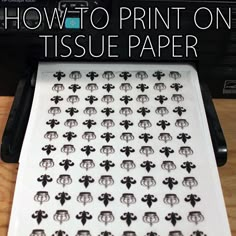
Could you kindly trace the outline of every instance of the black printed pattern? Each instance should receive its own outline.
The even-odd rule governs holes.
[[[42,156],[39,162],[40,174],[35,177],[39,190],[32,195],[36,207],[30,217],[44,229],[32,229],[31,235],[37,235],[70,236],[67,232],[61,229],[65,222],[77,228],[73,235],[80,236],[92,236],[93,225],[100,224],[100,230],[93,234],[99,236],[116,236],[115,230],[108,230],[107,225],[113,225],[118,224],[122,231],[122,236],[138,236],[143,224],[147,230],[142,235],[149,236],[161,236],[156,230],[155,225],[165,221],[168,225],[169,236],[183,236],[185,232],[176,230],[184,222],[189,225],[198,226],[199,230],[193,229],[191,236],[207,236],[205,232],[201,231],[201,222],[206,221],[201,203],[205,201],[197,189],[201,184],[198,178],[196,157],[192,142],[195,138],[191,131],[191,120],[189,120],[189,108],[185,106],[185,87],[181,80],[183,76],[179,71],[165,71],[157,70],[150,72],[142,70],[134,72],[130,71],[77,71],[78,68],[70,72],[56,71],[51,75],[54,79],[50,86],[50,105],[44,112],[48,119],[44,124],[45,130],[40,151]],[[49,234],[45,222],[49,219],[53,219],[57,228]],[[55,209],[53,216],[47,212],[44,207],[50,203]],[[185,214],[175,209],[176,204],[191,210]],[[165,217],[157,212],[157,206],[163,207],[167,210]],[[98,207],[102,210],[97,213],[91,209]],[[180,195],[182,189],[186,194],[183,199]],[[57,169],[61,173],[57,175],[52,171]],[[159,188],[163,190],[163,198],[159,192]],[[181,173],[182,178],[178,178],[177,172]],[[136,192],[142,192],[142,198]],[[70,208],[72,202],[75,209]],[[69,85],[64,83],[68,79]],[[57,191],[53,190],[55,184]]]

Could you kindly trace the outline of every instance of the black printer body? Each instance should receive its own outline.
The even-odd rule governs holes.
[[[217,98],[236,98],[236,1],[218,1],[210,0],[206,1],[194,0],[104,0],[63,0],[59,1],[35,0],[0,0],[0,66],[1,78],[0,95],[14,95],[18,84],[11,113],[4,133],[1,150],[1,158],[8,162],[14,162],[18,160],[29,115],[33,96],[32,75],[36,70],[38,61],[86,61],[113,62],[120,61],[124,62],[177,63],[190,63],[196,67],[202,86],[202,92],[212,139],[218,165],[222,165],[226,162],[227,150],[223,134],[209,94]],[[60,25],[60,21],[49,26],[55,12],[55,8],[62,19],[66,10],[65,24]],[[210,91],[202,84],[207,84]],[[79,22],[80,28],[75,27]],[[181,18],[181,23],[177,20]]]
[[[0,61],[1,80],[0,95],[13,95],[20,76],[30,63],[45,60],[110,61],[170,62],[192,63],[197,67],[199,78],[208,84],[213,97],[236,97],[236,1],[224,1],[176,0],[172,1],[166,0],[96,0],[78,1],[63,0],[59,1],[35,0],[0,0],[0,50],[1,54]],[[49,17],[56,7],[62,15],[67,8],[66,19],[77,16],[79,7],[88,7],[89,11],[84,11],[83,29],[76,30],[63,27],[61,28],[55,23],[50,31],[47,23],[47,19],[42,13],[42,24],[34,31],[27,29],[24,23],[24,19],[28,26],[33,28],[39,21],[39,15],[31,8],[38,8],[43,13],[46,7]],[[63,55],[68,55],[68,48],[60,44],[61,37],[66,34],[72,37],[64,40],[74,51],[81,55],[82,49],[77,47],[73,39],[78,35],[86,35],[78,40],[83,45],[85,49],[89,48],[89,36],[91,37],[93,54],[98,56],[93,58],[88,51],[83,57],[77,57],[72,53],[69,57]],[[119,57],[109,57],[108,46],[108,37],[105,37],[104,46],[104,53],[100,55],[103,35],[119,35],[118,39],[109,39],[117,42],[118,47],[111,50]],[[140,40],[140,45],[132,49],[132,54],[123,49],[128,47],[128,35],[137,35]],[[163,48],[161,54],[158,56],[158,38],[161,34],[170,37],[170,47]],[[197,57],[191,48],[186,52],[186,43],[194,44],[192,37],[186,39],[186,35],[195,35],[198,40],[196,47]],[[148,34],[155,51],[155,56],[151,50],[147,50],[142,54],[142,47]],[[107,16],[106,12],[98,9],[93,15],[93,22],[89,21],[91,10],[100,7],[106,9],[109,15],[109,25],[104,29],[100,29],[106,24]],[[17,30],[17,20],[8,19],[6,31],[5,22],[5,17],[17,16],[17,7],[19,7],[19,30]],[[38,35],[49,35],[58,37],[48,38],[47,57],[45,59],[45,40]],[[173,55],[172,44],[174,39],[176,44],[180,43],[183,48],[175,48],[176,57]],[[196,21],[199,27],[194,26],[194,12],[197,17]],[[230,30],[227,24],[230,7]],[[122,27],[120,22],[121,7],[123,16]],[[179,28],[177,15],[178,11],[181,17]],[[137,43],[138,38],[132,37],[133,44]],[[169,39],[162,37],[162,45]],[[91,24],[95,25],[100,30],[95,30]],[[173,39],[173,35],[183,36]],[[57,45],[58,54],[54,51]],[[200,10],[196,13],[198,8],[206,8]],[[180,10],[176,8],[186,8]]]

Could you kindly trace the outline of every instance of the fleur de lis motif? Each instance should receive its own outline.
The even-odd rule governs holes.
[[[64,77],[65,77],[65,73],[63,72],[60,71],[56,72],[54,75],[53,73],[53,77],[57,78],[58,82],[59,81]]]
[[[136,181],[133,177],[127,176],[128,177],[124,177],[121,181],[122,184],[125,184],[128,189],[131,189],[129,188],[133,185],[131,184],[136,184]]]
[[[140,135],[139,138],[139,139],[143,139],[145,143],[148,143],[149,139],[153,139],[153,136],[152,135],[147,133],[144,133]]]
[[[107,83],[109,84],[105,84],[102,88],[106,90],[108,93],[113,89],[115,89],[115,86],[111,84]]]
[[[87,75],[86,73],[86,77],[89,77],[91,80],[92,81],[97,77],[99,76],[96,72],[93,71],[89,72]]]
[[[57,230],[59,231],[55,231],[55,233],[51,236],[69,236],[66,232],[62,230]]]
[[[126,105],[131,101],[134,99],[127,95],[125,95],[121,97],[120,100],[121,101],[123,101]]]
[[[72,116],[80,111],[77,111],[79,110],[73,107],[69,108],[66,110],[66,114],[67,113],[71,114],[69,115]]]
[[[115,76],[114,72],[110,71],[105,71],[102,76],[104,78],[108,80],[109,82],[109,80],[114,78]]]
[[[174,107],[176,108],[172,111],[178,114],[180,116],[182,116],[183,113],[186,112],[186,109],[180,106],[176,106],[178,107]]]
[[[92,105],[95,101],[98,101],[98,98],[96,96],[90,95],[91,96],[87,96],[85,99],[85,101],[90,101],[88,102]]]
[[[36,219],[37,223],[39,224],[43,221],[41,220],[48,218],[48,214],[44,211],[42,210],[38,210],[36,211],[32,214],[32,218],[35,219]]]
[[[133,126],[133,122],[132,122],[129,120],[122,120],[124,121],[120,122],[120,124],[122,127],[123,125],[126,130],[131,126]]]
[[[179,139],[183,141],[183,143],[186,143],[188,139],[191,139],[191,136],[186,133],[181,133],[176,137]]]
[[[145,161],[141,164],[139,165],[144,168],[145,168],[147,172],[150,172],[151,169],[156,167],[156,165],[151,161]]]
[[[126,146],[121,149],[119,150],[124,153],[125,153],[125,154],[128,158],[132,152],[133,154],[135,151],[132,147],[128,146]]]
[[[65,202],[70,200],[71,198],[71,197],[68,193],[64,192],[62,192],[58,193],[55,197],[56,200],[60,200],[59,201],[62,206],[66,203]]]
[[[179,90],[180,89],[184,87],[179,83],[173,83],[170,87],[174,89],[176,89],[174,90],[178,92]]]
[[[55,96],[49,100],[53,101],[56,105],[57,104],[61,101],[63,101],[63,98],[62,97],[57,95],[58,96]]]
[[[172,190],[175,184],[176,186],[178,183],[177,179],[176,181],[175,178],[169,177],[167,178],[165,178],[165,181],[164,179],[162,183],[166,185],[168,185],[168,187]]]
[[[49,175],[43,174],[45,175],[42,175],[38,178],[37,179],[38,182],[41,182],[43,187],[45,187],[46,186],[48,182],[52,182],[53,180]]]
[[[137,220],[137,216],[134,215],[134,213],[128,212],[125,213],[120,217],[122,221],[123,219],[129,227],[130,226],[132,222],[133,221]]]
[[[202,231],[196,230],[198,231],[194,231],[190,236],[207,236],[207,234],[206,234]]]
[[[164,120],[160,120],[157,124],[157,126],[159,126],[164,130],[165,130],[167,126],[170,126],[170,123],[168,121]]]
[[[73,84],[68,87],[68,88],[72,90],[74,93],[78,90],[81,89],[81,88],[82,87],[77,84]]]
[[[130,72],[124,71],[125,72],[121,72],[121,74],[119,76],[123,78],[125,81],[130,77],[132,76]]]
[[[163,104],[165,100],[166,101],[169,99],[167,97],[163,95],[160,95],[156,97],[155,100],[160,102],[160,104]]]
[[[185,162],[181,165],[181,168],[186,169],[187,172],[190,173],[191,173],[191,170],[196,168],[196,165],[191,162],[187,161]]]
[[[138,84],[136,87],[136,88],[141,90],[141,92],[143,92],[147,89],[149,89],[149,85],[148,87],[146,84],[140,83],[142,84]]]
[[[89,212],[83,211],[82,212],[78,212],[80,213],[76,215],[76,219],[82,220],[81,221],[81,222],[84,226],[86,224],[87,220],[91,220],[93,218],[91,214]]]
[[[100,165],[102,167],[104,167],[107,172],[111,169],[110,168],[115,166],[115,165],[112,161],[108,160],[105,160],[101,162]]]
[[[153,203],[157,202],[157,198],[153,195],[149,194],[145,195],[144,194],[144,198],[143,196],[141,200],[144,202],[146,202],[149,208],[151,207]]]
[[[106,208],[107,206],[108,205],[110,201],[114,201],[114,197],[110,194],[108,193],[105,193],[101,194],[98,198],[98,200],[103,202],[105,206]]]
[[[174,153],[174,150],[172,148],[168,147],[162,147],[159,151],[161,152],[159,153],[164,153],[166,157],[169,157],[170,154]]]
[[[175,226],[178,220],[179,221],[183,218],[177,213],[171,212],[173,213],[169,213],[165,218],[166,220],[171,222],[173,226]]]
[[[79,182],[84,184],[84,185],[86,189],[89,185],[89,184],[94,182],[95,181],[91,176],[85,175],[86,176],[82,176],[79,180]]]
[[[109,115],[115,112],[114,109],[110,108],[107,107],[107,108],[102,109],[101,112],[104,113],[107,117],[111,116]]]
[[[66,172],[69,168],[70,167],[74,166],[74,162],[70,161],[72,160],[66,159],[64,160],[62,160],[59,164],[59,165],[64,167],[64,168]]]
[[[105,231],[103,232],[102,232],[97,236],[114,236],[111,232]]]
[[[112,139],[115,138],[115,135],[111,134],[113,133],[107,132],[105,134],[104,132],[101,136],[101,138],[105,139],[107,143]]]
[[[160,71],[156,71],[155,73],[154,71],[153,77],[155,77],[159,80],[161,80],[161,76],[162,77],[166,75],[164,73]]]
[[[88,157],[91,153],[91,152],[95,152],[96,149],[92,146],[88,145],[84,146],[82,149],[81,147],[81,151],[85,152]]]
[[[73,140],[72,139],[77,137],[77,136],[74,132],[68,131],[70,132],[65,132],[67,133],[63,134],[63,137],[67,139],[69,141]]]
[[[56,148],[52,145],[48,144],[50,145],[45,145],[42,149],[44,152],[45,150],[48,156],[51,152],[56,150]]]
[[[191,207],[195,207],[196,203],[201,201],[201,198],[199,197],[195,194],[189,194],[191,195],[186,195],[188,196],[184,199],[187,203],[188,202],[193,206]]]
[[[51,119],[45,123],[48,125],[51,125],[49,126],[53,129],[55,126],[60,124],[61,123],[57,120],[55,119]]]
[[[86,125],[88,128],[89,129],[94,125],[98,124],[93,120],[89,119],[85,121],[84,120],[83,125]]]
[[[150,109],[149,109],[145,107],[142,107],[138,109],[137,112],[140,113],[144,118],[146,115],[146,114],[150,113]]]

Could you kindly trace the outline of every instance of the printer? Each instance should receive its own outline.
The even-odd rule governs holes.
[[[212,0],[207,1],[195,0],[74,0],[57,0],[53,1],[41,0],[0,0],[0,49],[1,53],[0,62],[1,81],[0,96],[11,96],[15,94],[15,98],[12,107],[2,140],[1,151],[1,158],[7,162],[14,162],[18,161],[29,116],[34,93],[35,74],[39,61],[80,61],[116,62],[183,63],[193,65],[198,71],[206,113],[217,163],[220,166],[226,163],[227,157],[227,147],[224,137],[211,97],[218,98],[236,98],[236,1]]]

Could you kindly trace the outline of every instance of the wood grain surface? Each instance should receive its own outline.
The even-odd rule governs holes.
[[[232,236],[236,236],[236,100],[228,100],[218,99],[213,101],[214,102],[226,139],[228,147],[228,160],[227,164],[219,169],[224,196],[232,232]],[[0,161],[0,236],[6,236],[7,232],[11,208],[16,178],[18,164],[7,164]],[[8,116],[13,99],[12,97],[0,97],[0,141],[2,136],[2,135]]]

